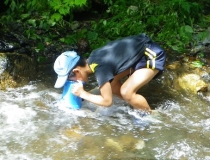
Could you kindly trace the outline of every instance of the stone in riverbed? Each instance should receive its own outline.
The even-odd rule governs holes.
[[[2,90],[8,88],[12,88],[21,86],[28,83],[31,79],[33,76],[33,79],[36,74],[36,61],[26,55],[15,53],[0,53],[0,90]]]
[[[185,74],[181,76],[178,79],[179,86],[186,91],[191,91],[195,93],[200,92],[206,92],[208,89],[208,85],[202,80],[201,79],[199,75],[193,74]]]

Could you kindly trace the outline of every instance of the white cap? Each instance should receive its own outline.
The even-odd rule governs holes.
[[[54,63],[54,69],[55,71],[58,75],[56,82],[54,86],[55,88],[59,88],[63,87],[67,79],[69,74],[76,65],[80,58],[80,56],[74,51],[67,51],[63,53],[59,56],[57,58]]]

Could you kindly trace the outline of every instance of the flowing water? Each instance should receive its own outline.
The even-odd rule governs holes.
[[[22,87],[14,89],[8,89],[5,91],[0,91],[0,156],[0,160],[110,160],[118,160],[167,159],[171,159],[210,160],[210,103],[195,95],[189,95],[175,91],[168,87],[161,87],[161,79],[155,80],[146,86],[140,91],[148,100],[152,107],[156,109],[159,113],[153,116],[146,117],[142,122],[135,119],[129,112],[129,105],[123,101],[114,97],[114,102],[111,108],[98,107],[88,102],[83,101],[83,107],[79,110],[75,110],[54,106],[54,102],[60,98],[62,90],[52,88],[55,80],[52,76],[43,74],[39,80],[33,81]],[[86,89],[91,89],[96,83],[92,80]]]

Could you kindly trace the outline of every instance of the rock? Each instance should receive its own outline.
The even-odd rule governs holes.
[[[210,92],[200,92],[199,95],[205,100],[209,102],[210,102]]]
[[[203,44],[206,45],[210,44],[210,27],[208,27],[207,32],[208,35],[207,36],[203,41]]]
[[[145,148],[145,142],[143,140],[139,140],[135,145],[135,149],[140,150],[144,148]]]
[[[91,136],[87,134],[81,138],[77,144],[76,148],[77,150],[76,149],[77,154],[79,154],[82,158],[82,156],[85,157],[88,155],[89,157],[96,157],[97,155],[97,159],[102,160],[105,155],[106,157],[106,154],[104,154],[108,152],[101,152],[101,148],[102,148],[104,143],[104,139],[99,136]],[[86,159],[88,158],[83,158]],[[93,159],[95,158],[91,158]]]
[[[79,126],[76,126],[76,127],[63,130],[63,135],[64,135],[72,140],[77,141],[79,141],[83,136],[81,133],[80,128],[79,130]]]
[[[14,46],[10,44],[0,40],[0,51],[3,51],[6,52],[4,51],[9,52],[14,50]]]
[[[28,83],[36,74],[36,61],[26,55],[24,55],[16,53],[0,53],[0,89],[3,90],[7,88],[12,88],[21,86]]]
[[[105,143],[105,145],[117,151],[122,152],[123,150],[123,149],[122,145],[118,144],[120,143],[115,141],[112,139],[107,139]]]
[[[100,91],[98,87],[94,87],[96,88],[91,89],[89,92],[96,95],[100,95]]]
[[[204,46],[203,45],[199,45],[195,47],[190,50],[190,52],[191,54],[195,54],[203,50],[204,48]]]
[[[178,61],[176,61],[172,63],[167,66],[166,68],[173,70],[174,70],[180,67],[180,62]]]
[[[88,40],[84,38],[82,38],[78,40],[78,45],[77,43],[78,47],[78,51],[80,55],[82,55],[86,53],[87,53],[90,48],[90,46]]]
[[[185,74],[179,77],[178,80],[179,86],[186,91],[192,91],[193,93],[202,92],[206,92],[208,90],[208,86],[207,85],[203,80],[201,80],[200,76],[199,76],[196,74],[191,73],[189,74]]]
[[[131,135],[127,134],[125,135],[124,135],[120,137],[119,138],[119,142],[117,142],[121,144],[119,145],[124,147],[122,148],[125,150],[140,150],[144,148],[145,147],[145,143],[144,140],[137,138],[134,137],[130,134]]]

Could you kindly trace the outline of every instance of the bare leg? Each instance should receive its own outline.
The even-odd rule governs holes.
[[[129,75],[130,71],[129,69],[115,76],[112,82],[111,81],[112,92],[114,95],[122,99],[124,98],[121,96],[120,90],[122,85],[121,80],[125,77]]]
[[[151,109],[147,101],[143,96],[136,93],[139,89],[150,81],[150,80],[160,71],[147,68],[143,68],[135,71],[125,82],[122,86],[120,91],[121,95],[125,101],[126,100],[129,103],[136,109],[140,109],[148,111],[151,111]]]

